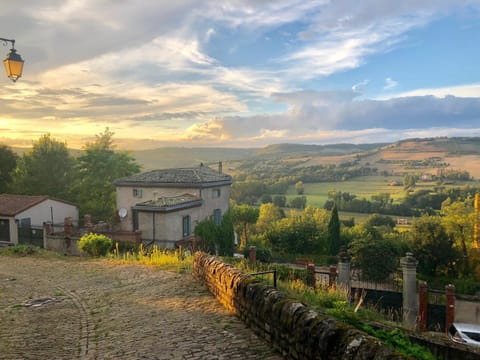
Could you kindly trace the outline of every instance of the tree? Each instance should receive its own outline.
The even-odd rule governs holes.
[[[290,207],[297,209],[305,209],[307,201],[307,200],[306,196],[299,196],[290,200]]]
[[[337,255],[339,251],[341,246],[340,231],[340,222],[338,212],[336,205],[334,205],[331,211],[331,214],[327,229],[328,232],[327,237],[327,251],[329,255]]]
[[[286,252],[292,254],[316,254],[325,253],[326,225],[328,221],[328,213],[323,209],[315,208],[308,206],[300,215],[293,211],[289,216],[276,221],[271,224],[262,235],[265,240],[274,249],[281,252]]]
[[[441,208],[442,222],[448,234],[454,239],[455,243],[462,253],[463,261],[463,272],[465,276],[470,272],[469,258],[469,248],[471,248],[473,237],[473,232],[475,217],[473,206],[473,198],[468,198],[465,200],[452,202],[449,198],[443,203]]]
[[[230,210],[222,217],[222,224],[216,225],[211,217],[198,223],[195,228],[195,235],[196,235],[202,238],[201,249],[210,253],[217,253],[223,256],[232,256],[234,248],[234,236],[233,225]]]
[[[13,171],[16,167],[17,163],[17,156],[8,146],[4,145],[0,145],[0,193],[3,193],[7,192],[12,182],[12,175]]]
[[[70,189],[73,177],[74,165],[74,159],[70,155],[66,143],[53,139],[50,134],[45,134],[34,144],[32,150],[22,156],[18,163],[17,169],[15,175],[14,186],[16,193],[31,195],[47,195],[68,200],[72,200]]]
[[[444,273],[453,269],[453,265],[458,258],[458,254],[454,247],[454,241],[448,234],[439,217],[435,216],[423,216],[414,221],[412,229],[412,234],[411,245],[414,255],[419,262],[419,271],[428,275],[436,275],[440,272]]]
[[[260,202],[261,204],[272,203],[272,196],[269,194],[263,194],[260,199]]]
[[[372,226],[385,226],[391,229],[393,229],[394,228],[396,224],[394,220],[389,216],[385,216],[378,214],[372,214],[367,218],[366,223],[367,225]]]
[[[95,142],[86,144],[84,148],[84,154],[78,158],[77,165],[77,180],[74,188],[77,201],[83,214],[90,214],[95,220],[111,220],[115,214],[115,188],[112,182],[116,179],[134,174],[140,172],[140,167],[128,153],[115,151],[112,138],[114,134],[107,127],[104,132],[97,135]]]
[[[410,174],[406,174],[405,176],[404,174],[403,180],[404,188],[407,190],[412,188],[415,186],[417,179],[418,178],[414,175]]]
[[[304,193],[304,185],[302,181],[298,181],[295,185],[295,190],[298,195],[303,195]]]
[[[352,262],[353,266],[361,270],[363,280],[368,280],[380,282],[388,278],[390,274],[396,270],[398,265],[398,260],[399,254],[393,242],[385,238],[373,227],[362,225],[358,225],[354,227],[357,234],[350,245],[349,251],[352,257]]]
[[[282,210],[278,207],[271,203],[267,203],[261,205],[259,209],[259,214],[258,218],[256,222],[256,229],[257,233],[262,233],[266,231],[269,226],[276,221],[277,221],[284,217]]]
[[[286,196],[284,195],[275,195],[273,198],[273,204],[281,208],[286,206]]]
[[[247,205],[234,205],[231,209],[232,220],[233,224],[237,226],[241,230],[240,243],[240,248],[244,248],[248,242],[248,232],[249,225],[255,224],[258,218],[259,214],[259,209],[255,207]]]

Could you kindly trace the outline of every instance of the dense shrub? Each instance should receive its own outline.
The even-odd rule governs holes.
[[[81,251],[83,251],[92,256],[98,257],[99,256],[105,256],[111,248],[112,244],[112,240],[108,237],[104,235],[100,234],[89,233],[82,236],[78,242],[78,246]]]

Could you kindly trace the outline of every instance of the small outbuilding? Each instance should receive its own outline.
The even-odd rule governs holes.
[[[30,238],[31,235],[42,231],[44,223],[63,224],[65,218],[71,218],[73,224],[78,224],[79,211],[77,206],[66,201],[52,198],[45,196],[4,194],[0,194],[0,241],[7,242],[15,244],[22,243],[22,236],[27,233]]]

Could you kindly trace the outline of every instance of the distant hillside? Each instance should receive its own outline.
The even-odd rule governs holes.
[[[198,166],[201,163],[208,165],[215,166],[220,161],[224,162],[229,161],[241,161],[255,156],[257,149],[251,149],[217,148],[196,148],[174,147],[168,147],[156,149],[131,152],[141,166],[143,170],[148,170],[169,168]]]
[[[480,179],[480,138],[476,137],[411,139],[404,140],[393,143],[355,144],[310,145],[296,144],[276,144],[257,149],[249,148],[200,148],[172,147],[133,152],[132,154],[141,165],[143,170],[195,166],[201,163],[215,167],[219,161],[223,161],[225,171],[234,174],[242,164],[270,161],[283,162],[296,166],[305,167],[329,164],[339,165],[353,162],[358,164],[377,168],[379,172],[385,172],[399,174],[410,172],[434,173],[440,168],[445,168],[467,170],[475,179]]]
[[[275,156],[273,157],[284,156],[300,157],[305,156],[334,156],[358,153],[368,150],[379,148],[389,144],[385,143],[379,143],[377,144],[362,144],[358,145],[354,144],[343,144],[321,145],[284,144],[280,144],[270,145],[257,151],[257,157],[262,157]]]
[[[427,173],[434,174],[440,169],[444,168],[467,171],[476,179],[480,179],[480,137],[441,137],[437,138],[421,138],[404,140],[393,143],[313,145],[297,144],[280,144],[270,145],[263,148],[242,148],[168,147],[149,150],[130,152],[145,171],[155,169],[196,166],[202,163],[208,166],[216,167],[219,161],[223,162],[225,172],[234,175],[242,172],[248,174],[258,170],[257,164],[262,163],[266,165],[273,164],[286,167],[300,169],[322,165],[340,165],[345,166],[359,165],[378,169],[378,173],[384,173],[400,175],[408,172],[415,173]],[[12,148],[20,155],[31,149],[29,148]],[[77,156],[81,154],[81,150],[71,150],[72,155]]]

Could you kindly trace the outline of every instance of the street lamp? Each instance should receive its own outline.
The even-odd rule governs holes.
[[[4,64],[7,75],[13,82],[16,82],[18,78],[20,78],[22,74],[24,61],[18,53],[16,53],[16,49],[14,48],[15,40],[0,38],[5,47],[9,41],[13,45],[4,61]]]

